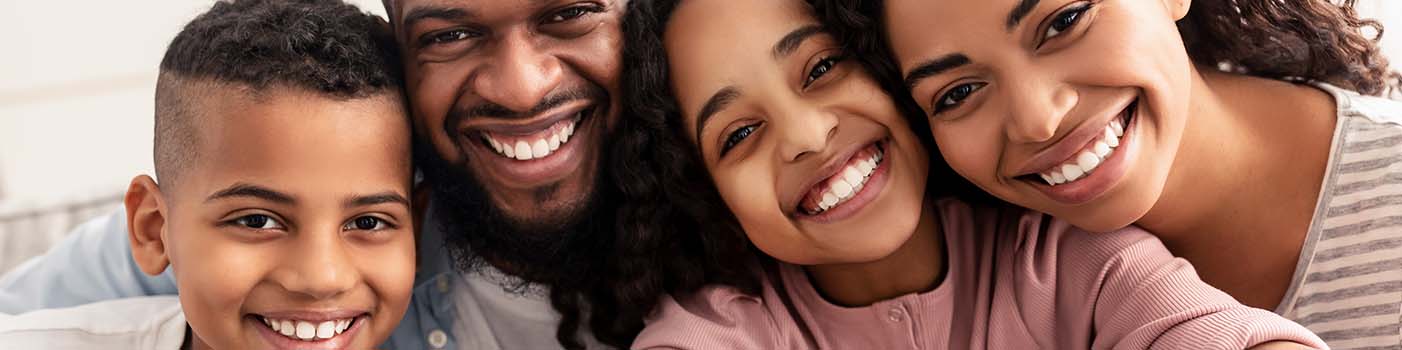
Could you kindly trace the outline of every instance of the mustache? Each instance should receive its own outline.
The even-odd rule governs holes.
[[[446,119],[454,124],[458,121],[468,118],[479,118],[522,119],[529,118],[568,103],[580,100],[601,101],[607,101],[607,94],[601,86],[590,84],[585,87],[568,89],[549,95],[527,111],[516,111],[498,104],[487,101],[454,109]]]

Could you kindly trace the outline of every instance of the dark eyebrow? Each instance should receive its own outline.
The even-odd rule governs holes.
[[[787,56],[793,53],[803,41],[819,33],[823,32],[823,28],[818,25],[810,24],[794,30],[782,37],[773,47],[773,57],[777,59]]]
[[[939,74],[945,71],[959,67],[970,63],[968,57],[962,54],[951,54],[935,59],[927,61],[915,67],[912,71],[907,74],[904,80],[907,89],[911,89],[922,80]]]
[[[408,10],[402,20],[402,26],[407,30],[411,28],[418,22],[428,19],[459,20],[470,16],[466,10],[456,8],[429,6],[421,6]]]
[[[384,192],[382,193],[354,197],[346,200],[343,205],[348,208],[368,206],[389,203],[396,203],[408,206],[409,202],[407,198],[397,193],[391,192]]]
[[[1038,4],[1041,0],[1020,0],[1019,4],[1010,11],[1006,25],[1006,30],[1010,31],[1014,27],[1032,11]]]
[[[695,125],[696,135],[696,139],[699,140],[703,126],[713,115],[717,113],[740,96],[740,91],[735,86],[728,86],[723,88],[711,96],[703,106],[700,111]]]
[[[227,188],[217,192],[207,198],[206,202],[227,198],[240,197],[248,197],[260,199],[283,204],[293,204],[297,201],[291,196],[265,187],[244,183],[237,183]]]

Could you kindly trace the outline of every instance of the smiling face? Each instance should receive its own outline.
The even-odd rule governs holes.
[[[664,40],[673,80],[673,88],[688,129],[719,192],[756,247],[782,261],[806,265],[873,261],[892,253],[912,235],[922,208],[928,165],[927,154],[891,100],[854,60],[846,60],[834,39],[823,32],[802,1],[755,1],[685,0],[677,7],[665,29]]]
[[[1173,21],[1187,14],[1187,0],[1006,0],[984,1],[940,0],[887,0],[883,14],[891,48],[914,98],[929,115],[932,132],[946,160],[956,171],[990,193],[1012,203],[1049,213],[1091,231],[1108,231],[1129,225],[1144,215],[1158,199],[1172,167],[1187,116],[1192,67]]]
[[[415,270],[414,223],[407,200],[410,191],[409,126],[398,97],[392,94],[343,101],[295,89],[275,88],[257,100],[236,89],[220,89],[197,107],[205,114],[197,118],[197,158],[184,169],[179,180],[157,190],[148,176],[135,179],[128,201],[135,257],[147,273],[159,273],[168,261],[176,277],[183,309],[200,345],[220,349],[368,349],[387,339],[407,308]],[[147,204],[132,205],[137,198]]]
[[[513,222],[526,228],[559,226],[577,220],[594,194],[603,142],[618,114],[617,85],[621,47],[619,22],[626,3],[622,0],[573,1],[483,0],[432,1],[406,0],[394,2],[391,12],[404,57],[408,93],[411,99],[416,131],[448,165],[471,174],[486,192],[491,203]]]

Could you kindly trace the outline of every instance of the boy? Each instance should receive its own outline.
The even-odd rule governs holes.
[[[0,349],[157,349],[370,348],[388,338],[408,306],[414,275],[414,221],[408,199],[411,186],[410,135],[392,39],[380,20],[338,0],[234,0],[219,3],[187,25],[171,44],[161,64],[156,93],[155,168],[159,183],[144,174],[133,179],[125,199],[129,236],[135,261],[146,274],[161,274],[169,265],[181,292],[178,296],[116,300],[71,308],[0,317]]]

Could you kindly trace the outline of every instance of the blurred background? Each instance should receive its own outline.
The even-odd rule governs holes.
[[[121,196],[132,176],[152,172],[153,99],[157,70],[166,46],[187,21],[211,7],[213,0],[71,1],[26,1],[0,0],[0,67],[0,274],[32,256],[40,255],[78,223],[120,208]],[[347,0],[370,12],[384,16],[381,0]]]
[[[47,250],[77,224],[120,207],[121,195],[132,176],[151,172],[153,94],[158,64],[169,41],[189,19],[208,8],[213,1],[171,0],[117,1],[0,1],[0,46],[6,54],[0,56],[0,273]],[[1402,65],[1402,0],[1359,0],[1361,15],[1379,19],[1392,31],[1382,39],[1395,68]],[[369,12],[384,15],[380,0],[350,0]]]

